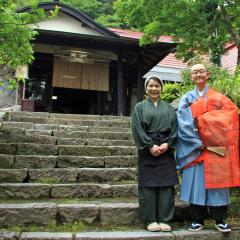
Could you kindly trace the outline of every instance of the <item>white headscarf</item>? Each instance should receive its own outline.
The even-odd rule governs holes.
[[[148,77],[147,77],[144,84],[145,91],[146,91],[147,85],[150,79],[154,78],[152,77],[159,79],[161,83],[161,88],[163,88],[163,84],[164,85],[162,80],[158,77],[153,75],[152,75]]]

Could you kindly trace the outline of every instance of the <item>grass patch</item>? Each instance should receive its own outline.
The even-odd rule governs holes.
[[[109,198],[80,198],[58,199],[0,199],[0,204],[10,204],[15,203],[13,204],[32,203],[47,203],[66,204],[70,204],[89,203],[94,203],[98,204],[103,203],[116,203],[120,202],[129,203],[136,203],[138,202],[137,198],[131,197],[133,198],[113,198],[115,199]]]
[[[93,224],[89,224],[83,221],[79,221],[81,222],[75,222],[71,224],[67,223],[58,225],[50,222],[45,226],[38,226],[34,225],[24,226],[14,226],[7,228],[0,228],[0,231],[24,232],[68,232],[75,233],[93,231],[97,232],[110,231],[108,232],[117,231],[124,231],[128,232],[135,231],[140,231],[145,229],[143,225],[142,224],[136,225],[127,226],[121,225],[109,225]],[[171,225],[173,230],[176,231],[181,230],[185,230],[189,224],[191,222],[171,222],[170,225]],[[230,224],[233,230],[240,230],[240,223],[239,225],[240,219],[238,218],[229,218],[227,222]],[[205,219],[205,229],[214,229],[214,225],[215,223],[216,222],[211,219],[207,219],[206,221]]]
[[[79,221],[81,222],[75,222],[71,224],[67,223],[59,225],[57,225],[53,223],[49,223],[48,225],[44,226],[28,225],[30,226],[13,226],[8,228],[0,229],[0,231],[4,231],[23,232],[70,232],[74,233],[90,231],[137,231],[142,229],[142,226],[135,226],[137,225],[129,226],[117,226],[109,225],[91,224],[91,225],[83,221]]]

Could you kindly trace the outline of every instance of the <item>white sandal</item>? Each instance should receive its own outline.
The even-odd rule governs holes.
[[[154,222],[147,225],[147,230],[153,232],[160,231],[161,230],[159,224],[156,222]]]
[[[166,232],[170,232],[171,230],[171,226],[165,223],[159,223],[159,227],[161,231]]]

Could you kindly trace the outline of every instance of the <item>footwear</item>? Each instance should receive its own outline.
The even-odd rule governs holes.
[[[159,228],[160,226],[161,231],[166,232],[170,232],[171,230],[171,226],[165,223],[159,223]]]
[[[231,227],[226,223],[222,222],[220,223],[216,223],[215,226],[216,229],[221,232],[230,232],[231,231]]]
[[[153,232],[160,231],[161,230],[158,223],[156,222],[154,222],[147,225],[147,230]]]
[[[189,231],[193,231],[194,232],[202,230],[204,227],[205,226],[197,222],[192,222],[190,226],[188,228]]]

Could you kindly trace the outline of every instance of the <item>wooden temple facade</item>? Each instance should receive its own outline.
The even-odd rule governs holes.
[[[85,14],[67,5],[57,2],[50,2],[48,3],[41,3],[38,5],[46,11],[54,10],[57,5],[60,9],[57,16],[58,17],[49,19],[32,26],[40,32],[34,41],[35,61],[28,67],[28,79],[25,86],[24,93],[25,98],[34,100],[35,107],[34,111],[41,111],[67,113],[113,115],[130,115],[132,109],[136,102],[142,99],[144,95],[144,82],[143,75],[145,74],[170,52],[174,50],[175,44],[161,42],[141,47],[138,39],[123,37],[112,31],[98,24]],[[31,11],[30,7],[26,7],[19,10],[20,12]]]

